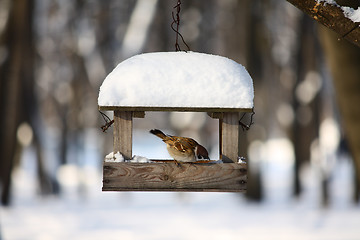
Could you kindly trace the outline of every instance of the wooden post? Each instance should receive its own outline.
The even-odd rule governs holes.
[[[221,147],[220,145],[221,153],[221,158],[224,162],[228,162],[226,163],[232,162],[236,163],[239,153],[239,117],[239,113],[237,112],[227,112],[223,113],[223,118],[221,122],[220,139]]]
[[[222,136],[223,132],[222,129],[223,125],[222,127],[223,123],[223,117],[222,117],[220,118],[219,119],[219,124],[218,122],[219,132],[219,159],[222,160],[223,158],[223,150],[222,148],[223,146],[222,142],[223,138],[223,134]]]
[[[132,112],[126,111],[121,111],[115,110],[114,113],[114,131],[113,135],[114,139],[114,144],[113,149],[114,153],[120,152],[124,157],[126,159],[131,159],[132,157],[132,116],[133,116]]]

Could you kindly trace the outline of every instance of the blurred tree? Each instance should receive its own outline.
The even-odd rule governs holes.
[[[1,132],[0,137],[0,163],[1,197],[2,204],[8,205],[10,201],[11,173],[14,163],[13,162],[18,144],[16,136],[17,128],[22,121],[28,120],[26,115],[31,107],[31,102],[26,102],[31,96],[27,91],[32,89],[26,89],[26,86],[31,86],[33,81],[33,72],[34,68],[33,64],[34,54],[32,24],[32,17],[34,1],[24,1],[18,0],[9,2],[8,13],[8,19],[2,34],[1,45],[7,52],[0,66],[0,74],[1,78],[0,85],[1,96],[0,105],[0,111],[3,115],[0,119]]]
[[[23,122],[29,123],[33,134],[32,142],[34,146],[37,157],[37,170],[40,188],[41,193],[49,193],[53,191],[56,184],[47,173],[43,162],[41,141],[39,136],[40,132],[41,124],[38,117],[38,105],[34,93],[35,50],[33,23],[34,1],[27,1],[17,0],[8,2],[8,19],[2,34],[1,45],[7,52],[3,61],[0,66],[0,73],[1,77],[0,86],[1,95],[0,110],[4,115],[0,120],[1,131],[0,138],[0,162],[1,198],[2,204],[7,205],[10,203],[11,177],[11,173],[17,158],[20,156],[20,152],[22,147],[19,141],[20,135],[17,133],[19,125]]]
[[[106,74],[127,56],[123,52],[131,41],[126,41],[128,34],[140,29],[146,32],[143,45],[137,45],[135,49],[140,52],[174,51],[175,33],[169,28],[172,21],[171,12],[177,1],[115,0],[106,1],[20,0],[2,0],[1,11],[8,13],[6,23],[1,31],[0,62],[0,109],[3,115],[1,119],[0,154],[0,178],[3,203],[9,203],[10,178],[19,147],[16,135],[19,125],[26,121],[33,131],[33,147],[37,156],[38,178],[42,192],[57,192],[56,177],[57,168],[66,163],[83,164],[83,157],[88,131],[99,126],[100,117],[95,106],[99,87]],[[322,118],[320,110],[326,101],[322,100],[317,92],[304,102],[303,86],[317,74],[321,74],[320,53],[312,22],[285,1],[263,0],[195,0],[182,2],[180,30],[192,51],[206,52],[226,56],[244,65],[252,76],[256,93],[255,102],[255,122],[250,131],[243,134],[240,150],[247,159],[246,150],[252,142],[267,142],[270,138],[287,137],[293,142],[295,154],[294,192],[298,195],[301,191],[300,168],[310,157],[310,146],[317,137],[319,124]],[[261,161],[253,162],[249,159],[249,198],[259,200],[263,198]],[[111,137],[96,136],[96,142],[105,145],[102,156],[111,148]],[[130,23],[138,12],[153,15],[139,21],[140,26]],[[43,147],[51,142],[52,157],[42,158]],[[215,130],[213,126],[207,126],[200,131],[205,134]],[[337,94],[340,103],[344,95]],[[351,145],[354,153],[358,145]],[[149,2],[153,5],[149,8],[145,7]],[[344,113],[344,122],[348,126],[346,118]],[[171,121],[161,121],[166,125]],[[345,131],[352,133],[351,127]],[[355,112],[349,110],[348,115]]]
[[[360,60],[360,52],[359,48],[347,42],[337,40],[341,38],[349,39],[354,44],[359,44],[359,23],[354,23],[345,17],[340,9],[331,5],[318,5],[323,9],[321,17],[317,17],[318,11],[314,12],[314,2],[310,1],[289,1],[305,12],[311,15],[317,20],[326,26],[331,28],[339,34],[335,34],[322,28],[320,32],[322,37],[322,42],[333,77],[337,99],[344,124],[345,133],[348,141],[354,162],[356,176],[355,193],[356,202],[360,200],[360,120],[360,109],[355,103],[359,102],[360,98],[359,66]],[[360,1],[356,0],[349,1],[337,0],[336,2],[341,6],[348,6],[357,9],[360,5]],[[332,13],[333,18],[324,18],[322,17],[327,11]],[[344,28],[346,33],[344,36]]]
[[[314,140],[318,138],[318,131],[320,123],[320,117],[322,105],[320,97],[320,92],[321,80],[318,73],[321,67],[320,60],[321,53],[318,44],[314,25],[308,16],[302,15],[299,21],[299,37],[296,58],[296,81],[292,90],[292,103],[295,115],[295,120],[293,123],[293,128],[291,132],[290,137],[294,144],[295,163],[294,186],[294,193],[296,196],[300,195],[302,188],[300,178],[301,167],[311,159],[311,145]],[[307,85],[312,85],[313,94],[304,87]]]
[[[320,30],[321,39],[327,58],[326,58],[330,67],[335,87],[337,100],[341,114],[346,137],[347,138],[354,162],[355,172],[355,192],[354,199],[359,202],[360,198],[360,107],[356,104],[360,102],[360,48],[344,40],[338,40],[338,35],[326,28],[322,27]]]

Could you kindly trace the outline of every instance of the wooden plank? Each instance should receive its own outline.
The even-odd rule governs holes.
[[[131,159],[132,157],[132,112],[114,111],[114,130],[113,134],[114,140],[113,152],[115,153],[119,152],[123,155],[125,159]]]
[[[223,113],[221,112],[207,112],[207,115],[211,117],[211,118],[218,119],[222,119],[223,115]]]
[[[134,111],[133,114],[133,118],[145,118],[145,112],[143,111]]]
[[[252,112],[252,108],[220,108],[204,107],[206,108],[201,107],[197,108],[198,107],[153,107],[139,106],[135,107],[127,106],[120,107],[122,106],[98,106],[99,110],[106,111],[132,111],[130,112],[139,111],[165,111],[192,112]]]
[[[239,155],[239,113],[224,113],[223,118],[221,122],[221,136],[220,134],[221,140],[221,155],[220,155],[223,162],[237,162],[237,159]]]
[[[235,163],[217,164],[202,164],[193,163],[195,164],[184,163],[179,166],[174,163],[124,163],[104,162],[103,177],[103,191],[191,191],[212,192],[216,191],[223,192],[245,192],[247,184],[247,165]]]

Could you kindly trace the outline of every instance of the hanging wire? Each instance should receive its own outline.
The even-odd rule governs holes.
[[[250,117],[250,123],[248,125],[242,122],[242,120],[246,114],[246,113],[243,114],[239,121],[239,125],[241,126],[243,131],[245,131],[246,129],[246,131],[250,129],[250,127],[254,124],[253,119],[253,117],[255,114],[254,108],[252,108],[252,111]]]
[[[176,33],[175,47],[176,51],[182,51],[179,44],[179,37],[180,37],[183,43],[187,48],[187,51],[190,51],[190,47],[188,45],[185,41],[182,35],[179,31],[180,20],[181,2],[182,1],[178,0],[176,5],[172,8],[177,10],[176,11],[176,14],[175,14],[173,9],[172,14],[173,23],[172,21],[171,26],[172,30]],[[114,120],[111,120],[106,114],[99,110],[99,112],[104,120],[105,122],[105,124],[101,126],[102,131],[105,132],[107,131],[110,126],[114,123]],[[176,29],[174,26],[176,23]]]
[[[106,132],[109,127],[114,123],[114,120],[111,120],[110,117],[109,118],[106,114],[99,110],[99,112],[104,120],[105,122],[106,123],[102,126],[101,127],[102,131],[105,132]]]
[[[180,14],[179,16],[181,9],[181,2],[182,1],[178,0],[176,6],[172,7],[175,9],[176,9],[176,14],[174,14],[174,9],[172,12],[172,16],[173,22],[171,23],[171,27],[174,32],[176,33],[175,46],[175,50],[178,51],[182,51],[178,42],[179,36],[184,44],[186,45],[187,49],[187,51],[190,51],[190,47],[188,45],[185,41],[182,35],[179,31],[180,19]],[[176,29],[174,26],[176,23]]]

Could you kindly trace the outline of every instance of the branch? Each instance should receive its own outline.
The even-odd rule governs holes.
[[[359,22],[356,23],[351,20],[345,16],[341,6],[334,4],[325,3],[324,1],[320,2],[313,0],[286,0],[307,14],[315,20],[320,23],[336,32],[340,35],[339,39],[343,38],[347,40],[360,47],[360,31]]]

